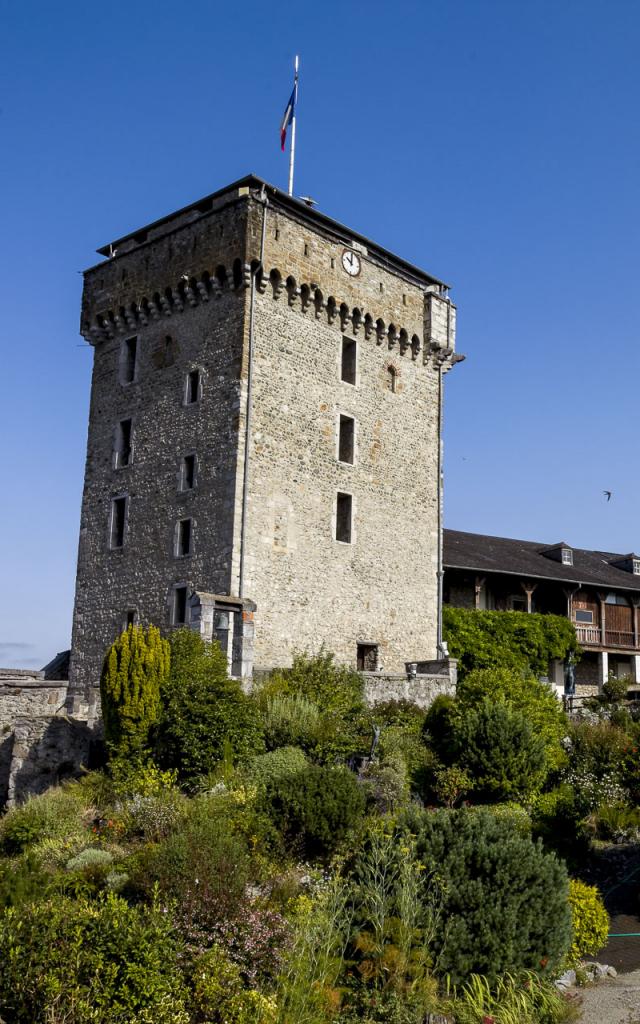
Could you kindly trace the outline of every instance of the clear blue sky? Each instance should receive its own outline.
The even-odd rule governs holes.
[[[296,193],[314,195],[322,210],[451,283],[459,312],[458,345],[469,358],[446,378],[446,525],[455,528],[621,551],[640,550],[638,389],[640,194],[640,4],[623,0],[480,0],[290,4],[110,0],[109,4],[0,0],[0,282],[2,349],[0,396],[2,502],[0,508],[0,665],[39,666],[69,644],[92,353],[78,335],[81,270],[97,260],[94,248],[252,171],[286,188],[286,158],[280,154],[277,128],[291,88],[293,54],[301,53]]]

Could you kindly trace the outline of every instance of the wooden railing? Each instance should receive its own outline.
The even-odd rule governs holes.
[[[589,626],[579,625],[574,623],[578,642],[581,644],[588,644],[601,645],[602,641],[601,632],[600,628],[596,626]]]
[[[581,644],[603,646],[601,627],[595,626],[585,626],[574,623],[575,628],[578,641]],[[632,648],[636,647],[633,632],[625,631],[605,630],[605,646]]]

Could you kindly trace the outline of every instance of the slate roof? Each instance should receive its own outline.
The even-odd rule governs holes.
[[[443,560],[445,569],[452,568],[517,575],[532,578],[553,580],[576,585],[590,585],[636,592],[640,594],[640,578],[629,571],[612,564],[635,556],[625,554],[579,549],[563,542],[549,544],[523,540],[490,536],[444,529]],[[543,554],[562,546],[572,548],[574,565],[565,565]]]

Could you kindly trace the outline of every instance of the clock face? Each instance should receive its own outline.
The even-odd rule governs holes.
[[[345,250],[342,255],[342,265],[344,270],[351,276],[356,276],[360,273],[361,267],[360,257],[353,250]]]

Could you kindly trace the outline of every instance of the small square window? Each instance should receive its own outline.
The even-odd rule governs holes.
[[[195,369],[187,373],[185,395],[185,404],[189,405],[197,403],[200,399],[201,395],[201,378],[199,369]]]
[[[192,521],[191,517],[178,521],[176,529],[176,536],[175,551],[176,557],[184,557],[192,554],[192,542],[193,538]]]
[[[114,464],[115,468],[122,468],[130,465],[132,458],[132,420],[129,418],[120,421],[117,425],[114,458]]]
[[[562,548],[562,564],[573,566],[573,553],[571,549],[567,548]]]
[[[196,458],[195,454],[188,454],[182,458],[180,473],[180,491],[187,491],[195,488],[196,474]]]
[[[633,574],[640,575],[640,559],[633,559]]]
[[[373,672],[378,670],[378,660],[379,656],[378,649],[378,645],[359,643],[357,646],[357,667],[358,671]]]
[[[125,526],[126,526],[128,500],[127,496],[122,496],[111,500],[109,545],[112,550],[124,547]]]
[[[356,341],[352,339],[342,338],[341,363],[341,380],[352,385],[356,385],[356,368],[357,352]]]
[[[335,539],[340,542],[350,544],[352,537],[352,496],[346,493],[338,492],[336,506],[336,532]]]
[[[575,622],[583,624],[593,624],[593,611],[579,609],[575,611]]]
[[[355,446],[355,422],[354,418],[346,415],[340,415],[339,420],[338,453],[338,458],[341,463],[354,464]]]
[[[120,354],[120,379],[123,384],[131,383],[136,379],[137,363],[137,337],[133,337],[123,341]]]
[[[171,614],[171,620],[173,625],[183,625],[187,624],[187,585],[178,585],[174,587]]]

